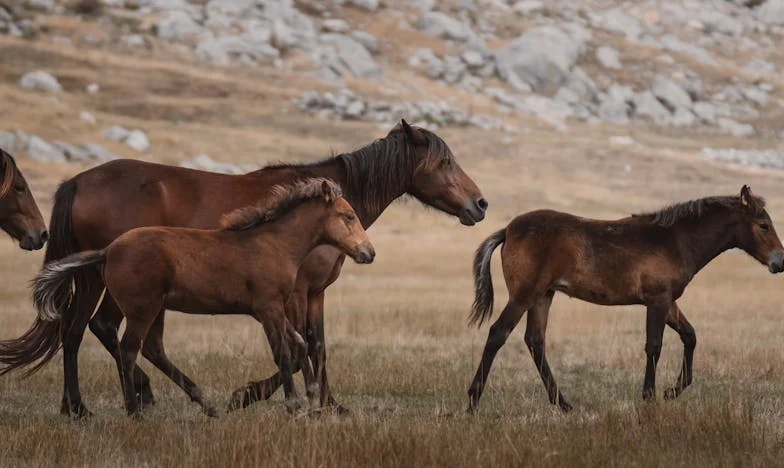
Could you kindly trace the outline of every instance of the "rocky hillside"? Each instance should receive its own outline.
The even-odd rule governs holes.
[[[431,127],[465,125],[503,132],[529,131],[518,117],[530,115],[565,133],[581,125],[650,126],[668,135],[683,132],[726,136],[734,141],[755,140],[773,148],[751,151],[705,147],[704,155],[718,160],[784,168],[784,156],[775,147],[784,134],[784,95],[778,73],[784,62],[784,53],[778,46],[784,38],[784,1],[663,0],[655,2],[592,0],[442,0],[336,0],[330,1],[308,0],[31,0],[0,3],[0,32],[32,41],[52,42],[85,51],[97,49],[132,55],[150,55],[219,69],[226,66],[269,67],[291,77],[307,77],[314,88],[296,89],[295,106],[302,113],[326,118],[368,120],[387,127],[400,117]],[[134,152],[145,153],[155,144],[141,130],[105,125],[103,141],[76,146],[62,141],[48,142],[21,129],[0,129],[0,145],[46,160],[101,160],[115,156],[101,145],[109,141],[123,143]],[[22,88],[54,95],[77,91],[44,70],[30,70],[17,83]],[[230,172],[248,169],[217,164],[204,154],[183,164]],[[412,82],[412,77],[433,82],[433,93]],[[91,83],[79,92],[100,93],[102,83]],[[81,120],[95,120],[89,112],[82,112]]]

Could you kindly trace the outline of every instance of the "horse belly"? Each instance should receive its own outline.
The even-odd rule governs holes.
[[[588,281],[575,281],[567,279],[560,279],[555,282],[552,289],[562,292],[574,298],[600,305],[630,305],[639,303],[639,295],[636,287],[624,281],[597,281],[598,277]]]

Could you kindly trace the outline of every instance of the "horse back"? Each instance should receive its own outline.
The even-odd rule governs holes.
[[[667,287],[682,275],[675,241],[670,231],[635,218],[627,218],[611,221],[589,219],[551,210],[540,210],[521,215],[508,225],[506,239],[502,252],[502,260],[509,290],[560,290],[587,301],[604,304],[636,303],[653,290]]]
[[[217,227],[221,215],[235,209],[257,203],[270,193],[271,187],[292,179],[294,175],[281,171],[260,171],[251,175],[228,175],[126,159],[112,161],[89,170],[76,176],[77,190],[72,209],[74,234],[81,249],[96,249],[104,247],[125,232],[137,227],[156,226],[191,227],[208,229]]]

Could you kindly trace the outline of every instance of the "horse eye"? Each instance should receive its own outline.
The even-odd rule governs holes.
[[[771,229],[770,228],[769,224],[765,223],[762,223],[758,225],[762,231],[767,232]]]
[[[355,219],[355,217],[354,213],[346,213],[345,215],[345,219],[349,222],[353,222]]]
[[[13,188],[19,193],[23,193],[25,190],[25,186],[23,185],[17,185]]]

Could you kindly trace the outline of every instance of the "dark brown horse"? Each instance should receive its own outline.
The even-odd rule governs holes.
[[[545,337],[550,305],[556,291],[593,303],[605,305],[625,305],[638,304],[647,306],[645,351],[647,356],[642,398],[655,399],[655,371],[660,354],[665,323],[678,333],[684,345],[683,366],[676,385],[666,390],[665,399],[676,398],[692,381],[692,359],[696,342],[694,330],[676,303],[695,274],[714,258],[728,249],[740,248],[768,267],[771,273],[784,272],[784,250],[761,198],[753,196],[749,188],[744,185],[739,196],[711,197],[678,204],[654,213],[638,215],[615,221],[597,221],[549,210],[535,211],[517,217],[504,229],[495,233],[480,245],[474,261],[475,299],[470,321],[480,324],[492,315],[493,291],[490,267],[492,252],[502,243],[502,265],[510,298],[500,317],[491,327],[479,367],[469,390],[469,410],[475,412],[495,356],[527,310],[528,314],[525,340],[552,403],[567,411],[572,408],[558,389],[545,356]]]
[[[19,243],[20,248],[30,251],[42,248],[48,237],[45,223],[26,181],[11,155],[0,148],[0,228]]]
[[[298,270],[309,253],[320,244],[333,246],[359,263],[372,263],[375,252],[353,209],[343,198],[339,186],[324,179],[311,179],[286,187],[278,187],[271,199],[261,206],[241,209],[224,217],[221,230],[205,230],[189,228],[154,227],[137,228],[123,234],[102,250],[83,252],[46,264],[34,281],[34,300],[42,321],[56,319],[63,308],[58,302],[71,292],[71,283],[76,271],[99,264],[106,287],[128,323],[120,345],[121,379],[128,414],[140,415],[140,407],[131,371],[144,341],[144,356],[182,388],[212,417],[218,413],[203,401],[201,390],[167,359],[159,336],[147,338],[148,332],[166,308],[192,314],[248,314],[263,325],[283,378],[287,408],[293,412],[300,407],[293,389],[291,354],[286,326],[285,303],[294,286]],[[89,316],[89,308],[78,311]]]
[[[353,152],[336,156],[313,164],[271,166],[246,175],[224,175],[128,160],[113,161],[89,170],[63,183],[57,191],[50,225],[52,234],[45,261],[49,262],[83,250],[100,250],[124,232],[136,227],[152,225],[215,228],[220,214],[251,204],[268,196],[270,187],[310,177],[327,177],[342,186],[345,197],[356,210],[365,228],[369,227],[394,200],[405,194],[410,194],[423,202],[460,219],[461,223],[470,225],[483,220],[487,203],[474,183],[459,166],[446,143],[435,134],[402,121],[387,136]],[[1,343],[0,362],[5,365],[0,374],[38,362],[31,371],[38,369],[55,355],[62,341],[64,356],[64,389],[61,412],[80,416],[89,414],[82,402],[78,384],[77,352],[89,317],[77,311],[94,306],[103,289],[100,276],[88,269],[75,275],[75,293],[70,303],[60,302],[65,307],[60,320],[52,322],[37,320],[30,330],[20,338]],[[319,247],[312,252],[298,273],[296,285],[287,305],[287,315],[292,324],[307,337],[309,356],[320,384],[322,404],[338,407],[328,389],[323,323],[324,289],[338,278],[344,256],[332,247]],[[119,363],[117,331],[123,316],[108,296],[88,325]],[[270,395],[281,383],[280,373],[264,382],[254,382],[238,393],[239,402],[232,407],[243,406]],[[151,404],[153,397],[147,376],[137,367],[134,372],[142,402]]]

